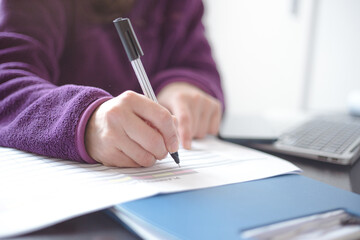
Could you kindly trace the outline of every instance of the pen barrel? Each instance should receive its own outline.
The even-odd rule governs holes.
[[[158,103],[157,99],[154,92],[147,75],[140,59],[136,59],[132,61],[131,62],[132,66],[136,75],[142,90],[145,96],[149,98],[155,102]]]

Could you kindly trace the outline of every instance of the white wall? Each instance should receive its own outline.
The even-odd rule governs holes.
[[[310,77],[311,84],[308,104],[310,109],[321,110],[343,110],[347,108],[347,97],[350,92],[355,89],[360,89],[360,1],[356,0],[323,0],[319,2],[317,18],[317,30],[315,34],[313,66]]]
[[[223,85],[227,98],[227,110],[232,113],[257,112],[265,111],[270,108],[299,108],[301,103],[303,71],[308,29],[309,1],[303,1],[297,6],[297,10],[293,13],[293,1],[285,0],[272,1],[264,0],[204,0],[206,12],[204,20],[209,39],[213,46],[213,50],[223,79]]]
[[[240,0],[204,0],[205,12],[204,22],[210,42],[222,76],[227,102],[227,112],[233,114],[240,114],[252,112],[262,113],[274,109],[282,109],[299,110],[303,108],[310,109],[344,109],[346,105],[346,94],[353,88],[360,88],[360,1],[356,0]],[[309,85],[305,84],[310,81]]]

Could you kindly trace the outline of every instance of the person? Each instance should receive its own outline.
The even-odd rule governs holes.
[[[204,27],[201,21],[204,10],[203,3],[199,0],[157,0],[142,1],[120,0],[1,0],[0,8],[0,145],[53,157],[89,163],[101,163],[107,166],[128,167],[153,166],[156,161],[164,158],[168,152],[177,152],[180,142],[186,150],[191,148],[191,139],[202,138],[208,134],[217,134],[224,107],[224,98],[219,75],[204,33]],[[116,17],[126,17],[130,19],[144,53],[142,60],[160,104],[156,104],[141,94],[141,89],[112,22]]]

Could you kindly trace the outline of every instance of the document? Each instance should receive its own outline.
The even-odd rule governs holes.
[[[249,181],[289,173],[298,173],[302,171],[294,165],[279,158],[254,150],[229,143],[211,137],[206,139],[194,141],[192,151],[180,149],[181,167],[175,164],[170,156],[163,160],[157,162],[153,167],[145,168],[122,168],[108,167],[98,164],[85,164],[64,160],[45,157],[9,148],[0,148],[0,237],[8,237],[26,233],[43,228],[80,215],[109,207],[121,203],[162,193],[168,193],[217,186],[239,182]]]

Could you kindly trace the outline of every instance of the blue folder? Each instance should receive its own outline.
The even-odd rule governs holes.
[[[118,205],[117,208],[124,210],[160,230],[175,238],[182,239],[241,239],[241,233],[245,230],[282,221],[338,209],[343,209],[355,215],[360,216],[360,195],[340,189],[300,175],[284,175],[277,177],[198,190],[169,194],[159,195]]]

